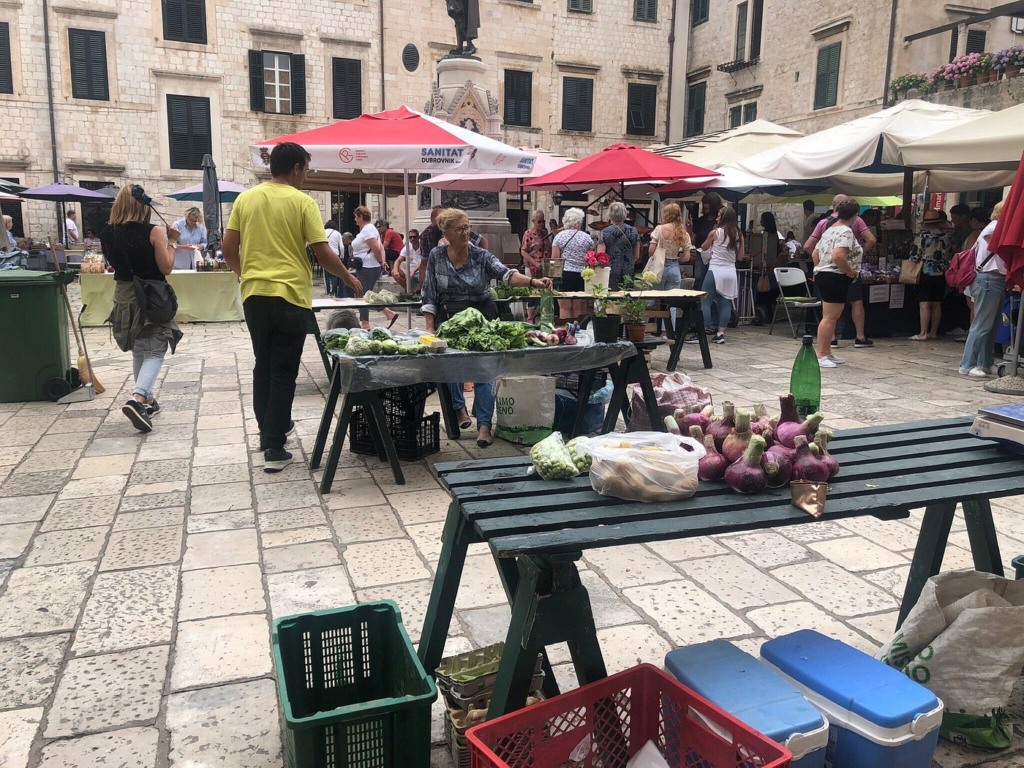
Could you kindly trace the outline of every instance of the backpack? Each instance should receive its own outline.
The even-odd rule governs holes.
[[[173,287],[165,281],[143,279],[135,275],[133,279],[136,301],[148,324],[161,324],[169,322],[175,317],[178,309],[178,303]]]
[[[973,283],[977,275],[996,253],[992,251],[980,266],[976,264],[977,246],[977,241],[972,248],[956,253],[953,257],[945,273],[946,282],[948,286],[961,292]]]

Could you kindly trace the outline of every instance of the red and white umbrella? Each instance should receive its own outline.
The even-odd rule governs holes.
[[[532,179],[542,176],[570,165],[575,161],[570,158],[546,152],[542,150],[519,147],[524,152],[535,155],[536,160],[532,171],[526,173],[520,172],[511,172],[476,174],[453,173],[436,175],[424,182],[420,182],[420,186],[443,190],[485,192],[519,192],[521,185]]]
[[[252,161],[258,167],[268,168],[270,152],[277,143],[294,142],[304,147],[311,156],[310,169],[322,171],[361,171],[374,172],[397,171],[416,173],[458,172],[462,173],[531,172],[535,161],[534,155],[488,137],[404,107],[370,114],[297,133],[278,137],[251,146]]]

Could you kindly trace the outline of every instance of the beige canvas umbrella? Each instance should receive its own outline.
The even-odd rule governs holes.
[[[1018,166],[1024,146],[1024,104],[1020,104],[981,117],[968,123],[904,144],[899,148],[904,160],[909,165],[927,169],[946,169],[967,168],[980,171],[1015,170]]]
[[[767,150],[782,146],[800,138],[803,134],[797,131],[769,121],[759,119],[735,128],[706,134],[673,144],[648,148],[660,154],[707,168],[716,169]]]

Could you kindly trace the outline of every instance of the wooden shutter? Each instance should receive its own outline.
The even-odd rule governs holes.
[[[332,84],[333,102],[333,118],[338,119],[352,119],[362,115],[361,100],[361,61],[356,59],[338,58],[332,58],[333,80]]]
[[[743,122],[744,124],[752,122],[757,119],[757,102],[751,102],[743,105]]]
[[[839,68],[841,51],[841,43],[838,42],[818,49],[814,103],[815,109],[833,106],[837,105]]]
[[[737,8],[734,59],[736,61],[744,61],[746,58],[746,43],[748,12],[749,7],[747,2],[743,2]]]
[[[593,84],[592,80],[584,78],[563,77],[563,115],[562,126],[563,130],[586,131],[592,131]]]
[[[730,129],[739,127],[741,125],[742,111],[742,107],[736,106],[738,107],[732,107],[729,112],[729,127]]]
[[[205,98],[168,95],[167,100],[170,158],[170,167],[174,168],[200,170],[204,154],[212,154],[212,137],[209,99]]]
[[[966,48],[966,53],[981,53],[985,51],[986,41],[986,32],[982,30],[968,30]]]
[[[69,29],[69,54],[71,73],[72,94],[73,98],[100,100],[109,100],[106,65],[105,36],[102,31]]]
[[[184,0],[162,0],[163,17],[164,27],[164,36],[166,40],[182,41],[186,39],[186,16]]]
[[[4,22],[0,24],[0,93],[14,93],[13,80],[12,61],[10,41],[9,23]]]
[[[207,40],[205,0],[184,0],[184,35],[187,42],[206,44]]]
[[[709,17],[709,0],[691,0],[690,5],[691,19],[691,26],[702,23],[707,21]]]
[[[290,56],[291,64],[291,114],[306,114],[306,90],[305,67],[305,55],[293,54]]]
[[[504,124],[509,125],[528,127],[532,124],[532,73],[515,70],[504,70]]]
[[[593,13],[593,5],[592,0],[568,0],[568,10],[576,12],[589,13]]]
[[[706,94],[706,82],[700,82],[689,87],[686,111],[686,137],[701,135],[704,131],[705,102]]]
[[[259,50],[248,50],[249,70],[250,92],[250,110],[258,112],[265,112],[263,64],[263,53]]]
[[[88,32],[87,39],[89,63],[90,98],[101,100],[109,100],[105,43],[105,34],[101,32]]]
[[[639,21],[652,22],[657,22],[657,0],[634,0],[634,19]]]
[[[190,149],[190,160],[192,168],[201,169],[203,156],[207,154],[212,154],[212,139],[210,105],[210,99],[204,98],[192,97],[188,99],[189,115]]]
[[[649,84],[629,83],[627,101],[627,134],[651,136],[655,133],[656,98],[656,86]]]
[[[188,168],[190,151],[188,107],[184,96],[167,95],[168,133],[171,168]]]
[[[759,59],[761,51],[763,18],[763,0],[753,0],[751,19],[751,24],[749,54],[750,60]]]

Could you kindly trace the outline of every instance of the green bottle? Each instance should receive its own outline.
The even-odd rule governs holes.
[[[801,419],[805,419],[811,414],[819,410],[821,399],[821,375],[816,353],[813,345],[814,339],[811,335],[803,335],[802,345],[795,359],[792,370],[790,382],[790,393],[794,396],[797,412]]]

